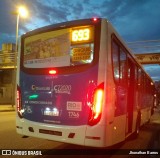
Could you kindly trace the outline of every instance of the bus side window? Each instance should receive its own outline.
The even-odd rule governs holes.
[[[114,78],[116,83],[119,83],[120,72],[119,69],[119,48],[117,44],[113,41],[112,42],[112,58],[113,64]]]
[[[113,64],[114,80],[116,85],[115,90],[116,88],[116,94],[115,111],[115,116],[118,116],[124,114],[126,110],[127,97],[126,99],[127,90],[126,88],[127,86],[127,68],[126,70],[127,64],[127,55],[125,51],[121,48],[121,45],[120,45],[113,40],[112,43],[112,60]]]
[[[127,68],[126,70],[127,64],[127,57],[125,52],[121,49],[120,50],[120,83],[124,88],[127,82]]]
[[[124,86],[126,85],[127,77],[127,69],[126,71],[127,63],[127,56],[125,52],[125,51],[122,50],[118,44],[114,41],[112,41],[112,53],[113,67],[114,75],[115,83]]]

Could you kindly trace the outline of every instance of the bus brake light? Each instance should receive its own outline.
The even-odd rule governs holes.
[[[57,71],[55,70],[49,70],[49,74],[52,75],[53,75],[57,74]]]
[[[93,97],[92,105],[90,111],[91,109],[90,113],[89,120],[88,124],[92,126],[96,124],[100,121],[102,112],[102,108],[104,95],[104,83],[101,83],[103,84],[99,84],[101,85],[99,86],[94,90]]]
[[[98,119],[97,118],[100,114],[102,110],[103,96],[103,90],[101,89],[99,89],[95,92],[93,105],[94,107],[94,111],[96,115],[95,114],[94,119]]]

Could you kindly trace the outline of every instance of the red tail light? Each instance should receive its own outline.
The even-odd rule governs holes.
[[[96,124],[100,121],[102,112],[102,107],[104,95],[104,83],[101,84],[94,90],[93,97],[91,105],[92,105],[90,108],[90,112],[88,124],[92,126]]]
[[[22,118],[21,109],[22,108],[21,101],[21,95],[20,88],[21,87],[17,86],[17,111],[20,118]]]
[[[55,70],[49,70],[49,74],[52,75],[53,75],[57,74],[57,71]]]

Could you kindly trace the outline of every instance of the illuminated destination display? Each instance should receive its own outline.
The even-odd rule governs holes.
[[[77,43],[92,42],[93,40],[93,27],[89,26],[90,27],[83,27],[74,29],[73,27],[71,34],[71,39],[72,43]]]
[[[73,61],[74,61],[89,60],[91,57],[91,48],[89,47],[82,47],[78,48],[73,48],[72,53],[73,53],[72,60]]]

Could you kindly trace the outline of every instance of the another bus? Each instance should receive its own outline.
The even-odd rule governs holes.
[[[140,126],[148,122],[151,116],[151,111],[153,107],[154,95],[154,83],[149,76],[131,53],[121,38],[112,26],[106,19],[98,18],[88,19],[72,21],[48,26],[28,32],[21,37],[21,44],[17,74],[17,104],[16,127],[18,133],[22,135],[47,139],[62,142],[86,146],[103,147],[108,147],[123,141],[132,134],[138,135]]]

